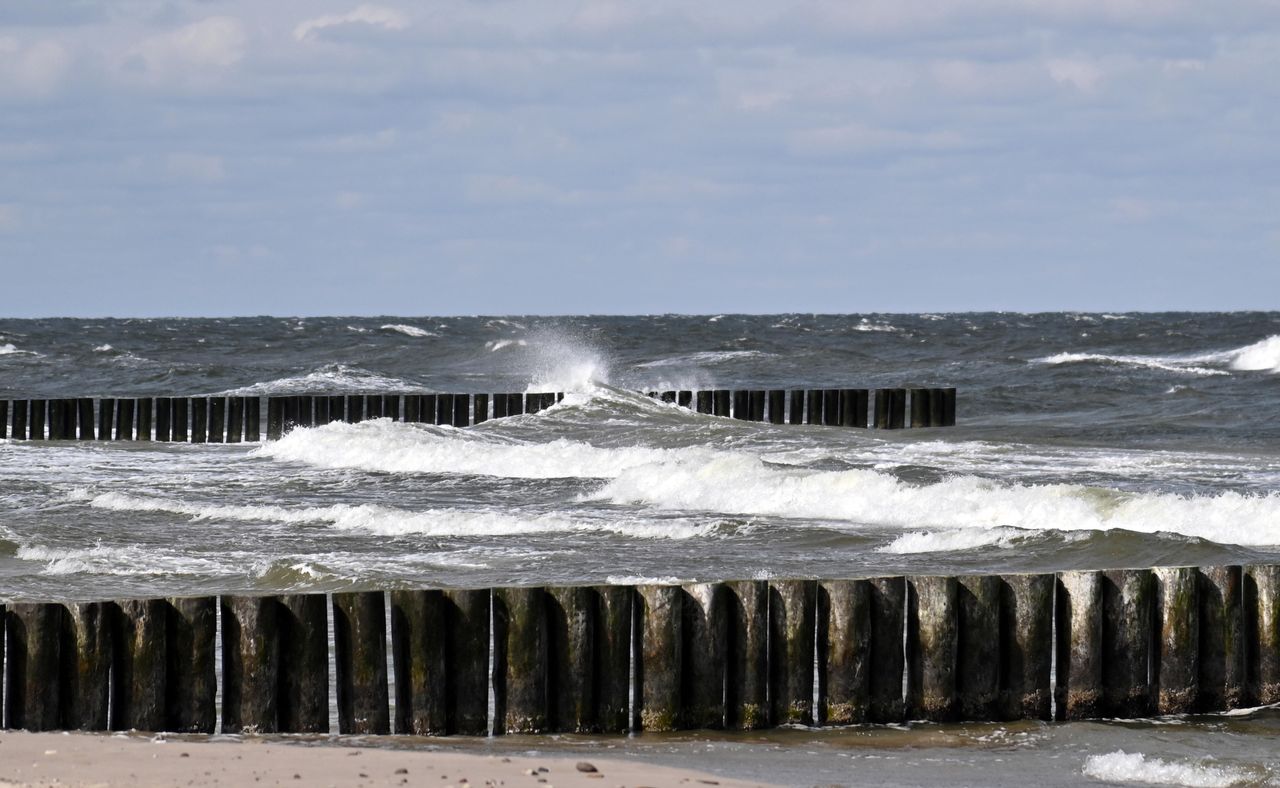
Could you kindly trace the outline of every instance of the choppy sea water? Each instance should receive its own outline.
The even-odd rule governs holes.
[[[998,314],[941,315],[157,319],[153,320],[0,320],[0,398],[415,391],[567,391],[565,401],[547,411],[464,429],[378,421],[303,429],[267,446],[0,441],[0,598],[73,599],[244,591],[312,591],[406,587],[1008,571],[1280,561],[1280,314]],[[1180,723],[1177,747],[1162,724],[1117,725],[1090,739],[1081,725],[1036,726],[1009,747],[1053,768],[1048,783],[1120,781],[1133,773],[1164,784],[1254,784],[1272,779],[1272,711]],[[739,422],[704,416],[638,395],[635,390],[915,386],[957,386],[958,427],[938,430],[870,431]],[[841,765],[840,736],[869,737],[863,760],[895,757],[940,737],[968,743],[962,728],[919,725],[908,731],[783,732],[813,743],[818,762]],[[1196,782],[1210,766],[1192,742],[1255,742],[1232,751],[1233,782]],[[970,785],[998,782],[1002,760],[980,743],[944,748],[979,769]],[[749,742],[724,741],[710,768],[769,752]],[[926,782],[960,774],[941,764],[918,774]]]

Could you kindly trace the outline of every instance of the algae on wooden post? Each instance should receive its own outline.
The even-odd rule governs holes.
[[[591,589],[596,601],[597,614],[594,643],[595,660],[594,671],[597,678],[595,685],[595,717],[602,732],[622,733],[632,728],[630,716],[631,664],[638,663],[634,621],[636,592],[631,586],[598,586]]]
[[[1259,704],[1267,705],[1280,702],[1280,565],[1248,566],[1245,571],[1245,610],[1248,681],[1251,697]]]
[[[328,617],[325,594],[310,594],[281,596],[278,617],[280,649],[278,717],[280,733],[329,733]]]
[[[274,733],[278,731],[278,687],[279,643],[277,621],[279,602],[276,597],[258,596],[222,596],[221,601],[222,652],[222,732],[227,733]]]
[[[957,587],[955,577],[917,576],[909,578],[908,637],[909,672],[908,689],[908,718],[935,721],[952,721],[956,711],[957,657],[958,634]]]
[[[6,723],[8,728],[35,731],[57,730],[62,727],[61,701],[62,679],[60,672],[63,619],[65,611],[62,605],[54,603],[14,603],[9,605],[5,615],[7,660],[6,685],[4,693]]]
[[[962,720],[997,720],[1001,677],[1000,632],[1003,583],[998,576],[961,576],[957,578],[957,641],[955,690],[956,702],[955,715]]]
[[[680,729],[683,725],[681,711],[683,704],[681,695],[683,668],[682,604],[684,594],[679,586],[644,585],[638,587],[640,640],[636,696],[639,707],[639,728],[651,731],[667,731]]]
[[[474,590],[450,590],[445,592],[446,656],[446,720],[449,733],[483,735],[489,732],[488,714],[490,673],[489,668],[491,593],[488,589]]]
[[[425,736],[448,734],[446,710],[447,683],[445,661],[446,643],[444,593],[438,590],[395,590],[390,593],[392,654],[395,692],[395,714],[394,729],[395,733]]]
[[[547,631],[545,593],[541,586],[494,589],[494,642],[495,733],[538,733],[546,730],[548,701],[547,694]]]
[[[332,595],[335,637],[335,659],[339,733],[361,735],[390,733],[390,719],[386,651],[386,625],[384,592],[346,592]]]
[[[90,731],[103,731],[109,729],[110,673],[112,654],[112,623],[110,619],[112,608],[109,603],[94,602],[66,603],[63,619],[65,629],[62,650],[64,675],[61,689],[63,710],[63,723],[67,728]]]
[[[717,729],[725,726],[725,690],[728,629],[724,596],[727,592],[723,584],[717,583],[684,585],[683,613],[686,661],[682,694],[684,701],[684,725],[693,728]]]
[[[813,700],[814,694],[814,653],[816,618],[816,580],[776,580],[770,582],[770,693],[771,717],[775,725],[790,723],[812,725],[814,718]]]
[[[1102,660],[1103,712],[1106,716],[1141,717],[1150,715],[1154,708],[1149,671],[1153,637],[1152,622],[1154,610],[1153,573],[1147,568],[1103,571],[1103,639]]]
[[[819,581],[817,603],[819,684],[818,691],[818,725],[845,725],[865,722],[868,716],[871,654],[870,584],[865,580]]]
[[[115,617],[113,680],[110,728],[114,730],[160,731],[166,728],[166,702],[165,691],[167,679],[168,603],[162,599],[145,600],[120,600],[115,603],[117,610]]]
[[[1200,567],[1200,644],[1199,700],[1196,711],[1215,712],[1242,708],[1246,703],[1245,691],[1244,632],[1242,593],[1242,567],[1237,566]]]
[[[876,578],[868,581],[870,590],[871,658],[869,688],[868,722],[881,723],[902,722],[905,717],[905,706],[903,694],[903,683],[905,667],[903,649],[906,618],[906,582],[904,577]]]
[[[555,732],[593,732],[597,730],[595,688],[597,684],[595,648],[597,609],[595,593],[589,587],[573,586],[547,588],[545,601],[547,612],[547,695],[548,699],[547,730]],[[495,397],[495,404],[502,398]]]
[[[1157,712],[1162,715],[1190,713],[1194,711],[1199,693],[1199,630],[1200,618],[1198,596],[1199,572],[1193,567],[1155,569],[1156,597],[1156,630],[1159,640],[1155,675],[1157,691]]]
[[[1056,700],[1057,716],[1061,719],[1086,719],[1100,716],[1102,697],[1102,579],[1100,573],[1091,571],[1067,571],[1058,574],[1057,605],[1056,617],[1058,650],[1056,669]]]
[[[1007,575],[1002,578],[1001,603],[1001,647],[1002,659],[999,718],[1004,720],[1025,719],[1049,720],[1052,715],[1051,679],[1053,659],[1053,623],[1056,580],[1053,574]]]

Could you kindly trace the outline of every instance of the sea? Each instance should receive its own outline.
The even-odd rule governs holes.
[[[1280,313],[1015,313],[940,314],[356,317],[173,319],[0,319],[0,399],[60,397],[563,391],[563,401],[547,410],[463,429],[379,420],[296,429],[277,442],[234,444],[0,441],[0,600],[85,600],[148,596],[583,583],[687,582],[732,579],[1014,572],[1280,561]],[[379,746],[450,747],[471,751],[637,758],[786,785],[1280,785],[1280,709],[1258,708],[1217,715],[1071,723],[925,724],[673,735],[500,737],[467,741],[390,738]],[[943,429],[870,430],[744,422],[703,415],[644,396],[646,390],[956,386],[957,426]]]

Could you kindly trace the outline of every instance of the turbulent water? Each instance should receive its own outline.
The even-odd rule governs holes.
[[[161,319],[149,320],[0,320],[0,398],[301,393],[567,391],[565,401],[544,412],[458,429],[380,420],[299,430],[267,445],[0,442],[0,597],[70,599],[221,592],[788,577],[842,577],[909,572],[968,572],[1280,561],[1280,314],[936,314],[932,315]],[[704,416],[635,394],[653,389],[862,387],[957,386],[956,428],[884,431],[747,423]],[[1073,760],[1072,779],[1117,781],[1134,769],[1159,782],[1173,772],[1140,755],[1148,736],[1130,725],[1120,738],[1130,752]],[[1068,746],[1073,726],[1056,726],[1026,745],[1038,753]],[[1242,768],[1253,782],[1272,778],[1262,752]]]

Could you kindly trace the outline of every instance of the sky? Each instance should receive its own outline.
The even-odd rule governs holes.
[[[460,0],[362,3],[321,0],[0,0],[0,313],[10,317],[282,314],[498,314],[1233,309],[1276,309],[1280,276],[1280,2],[1119,0],[732,0]]]

